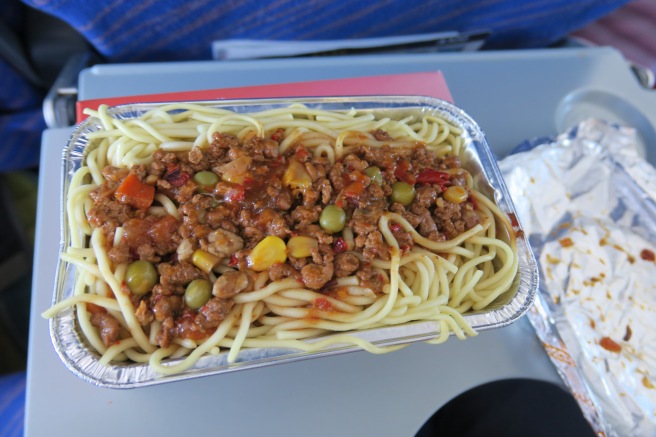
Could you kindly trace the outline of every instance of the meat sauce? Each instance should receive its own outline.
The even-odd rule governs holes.
[[[315,156],[299,142],[280,154],[278,145],[284,138],[280,130],[267,139],[254,137],[241,141],[232,135],[215,134],[211,145],[203,150],[196,148],[189,152],[155,151],[151,165],[136,165],[129,170],[107,167],[103,171],[107,181],[90,195],[95,205],[88,213],[90,223],[103,230],[110,260],[115,264],[145,260],[157,267],[158,279],[151,291],[141,296],[130,294],[139,321],[148,332],[154,319],[161,323],[155,339],[164,348],[175,338],[201,339],[209,336],[234,306],[233,293],[251,291],[256,273],[250,256],[256,246],[268,236],[276,236],[286,243],[294,236],[309,237],[312,244],[305,256],[285,256],[283,263],[275,263],[266,269],[272,281],[291,277],[313,290],[330,295],[336,278],[355,275],[362,285],[380,294],[387,279],[370,265],[373,259],[390,260],[390,250],[378,227],[378,220],[387,210],[400,214],[423,236],[434,241],[452,239],[481,222],[473,201],[464,188],[465,197],[452,202],[443,194],[452,186],[464,187],[466,180],[457,157],[438,158],[421,144],[412,149],[372,148],[364,146],[352,149],[332,166],[327,157]],[[194,279],[209,279],[210,275],[193,256],[198,251],[209,254],[214,261],[234,268],[243,275],[235,282],[244,283],[238,291],[216,293],[197,310],[190,309],[184,300],[185,288]],[[347,242],[342,234],[325,228],[321,219],[322,212],[328,205],[336,205],[344,214],[344,226],[352,230],[353,240]],[[179,218],[149,210],[156,194],[167,196],[178,209]],[[391,229],[402,251],[411,250],[413,243],[412,236],[397,224]],[[410,201],[400,203],[393,200],[396,182],[408,183],[414,193]],[[107,321],[107,316],[97,317],[107,343],[116,342],[119,332],[105,332],[115,325]],[[199,184],[197,176],[202,171],[218,180],[210,186]],[[327,311],[326,301],[316,301],[310,309]],[[390,140],[386,131],[375,131],[376,138]],[[114,245],[116,229],[123,229],[122,238]],[[124,189],[129,177],[130,187]]]

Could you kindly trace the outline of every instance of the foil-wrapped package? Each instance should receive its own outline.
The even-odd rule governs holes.
[[[549,356],[579,403],[585,416],[599,435],[616,436],[656,436],[656,262],[656,170],[638,155],[634,130],[595,120],[589,120],[551,142],[546,142],[528,151],[509,156],[499,164],[519,216],[539,263],[542,281],[536,302],[529,317]]]

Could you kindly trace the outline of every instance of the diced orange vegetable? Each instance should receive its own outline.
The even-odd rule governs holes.
[[[298,188],[310,186],[312,184],[312,180],[309,174],[305,168],[301,163],[297,161],[292,159],[289,163],[288,167],[283,176],[282,180],[283,184],[292,188]]]
[[[138,209],[144,209],[149,207],[153,202],[155,191],[155,187],[141,182],[138,177],[133,174],[129,174],[123,181],[115,191],[114,196],[119,203],[127,204]]]
[[[318,248],[318,241],[314,238],[306,236],[294,236],[289,239],[287,245],[288,253],[292,256],[296,258],[302,258],[307,257],[311,255],[311,248]]]
[[[363,193],[365,188],[363,183],[360,181],[356,181],[351,183],[347,186],[344,189],[343,193],[345,197],[353,198],[357,198],[358,197]]]
[[[287,257],[285,242],[281,238],[274,236],[267,236],[254,247],[248,257],[248,264],[250,268],[256,271],[264,271],[276,263],[282,263],[286,261]]]

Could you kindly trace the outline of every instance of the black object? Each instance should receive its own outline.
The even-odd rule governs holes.
[[[450,436],[467,437],[523,437],[527,436],[534,437],[594,437],[595,433],[583,416],[580,408],[571,394],[555,384],[543,381],[527,379],[510,379],[492,382],[473,388],[454,398],[437,411],[417,432],[416,437]]]

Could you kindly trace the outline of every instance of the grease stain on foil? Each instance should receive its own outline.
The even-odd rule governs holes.
[[[530,151],[508,157],[499,164],[522,223],[538,259],[543,279],[534,310],[529,313],[529,317],[547,352],[595,430],[602,435],[613,436],[636,435],[656,435],[656,277],[656,171],[637,154],[634,130],[596,120],[588,120],[573,130],[558,137],[554,142],[540,145]],[[571,360],[563,360],[563,355],[571,356]]]

